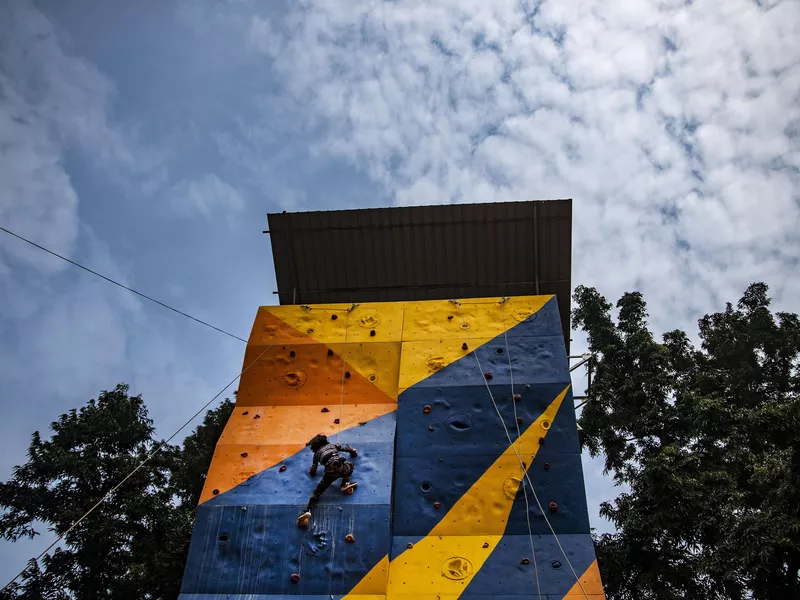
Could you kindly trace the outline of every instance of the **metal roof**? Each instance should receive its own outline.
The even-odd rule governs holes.
[[[569,346],[569,315],[571,284],[571,200],[560,200],[365,209],[268,214],[268,221],[280,304],[312,304],[342,302],[392,301],[553,294],[557,296],[566,341]]]

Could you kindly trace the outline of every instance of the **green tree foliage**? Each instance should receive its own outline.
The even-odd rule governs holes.
[[[611,316],[612,306],[594,288],[578,287],[575,292],[574,324],[586,331],[591,351],[595,357],[592,387],[580,419],[585,444],[592,455],[604,455],[606,471],[630,490],[601,506],[601,513],[615,524],[618,533],[601,535],[596,541],[599,561],[609,600],[692,599],[800,599],[800,343],[800,322],[796,314],[772,313],[766,284],[751,284],[735,308],[729,303],[724,311],[706,316],[699,321],[700,348],[695,348],[683,331],[670,331],[658,342],[648,328],[645,302],[640,292],[627,293],[618,301],[616,324]]]
[[[194,508],[215,444],[234,404],[228,400],[206,415],[203,423],[185,440],[182,447],[166,445],[90,515],[69,533],[57,548],[37,564],[31,560],[24,575],[3,594],[3,598],[102,600],[172,599],[178,595],[193,520]],[[57,536],[67,532],[71,525],[137,466],[159,444],[142,398],[128,395],[128,386],[120,384],[112,391],[103,392],[80,409],[70,411],[51,424],[52,438],[44,441],[38,432],[33,434],[26,463],[15,468],[11,480],[0,484],[0,535],[9,540],[35,536],[42,525]]]

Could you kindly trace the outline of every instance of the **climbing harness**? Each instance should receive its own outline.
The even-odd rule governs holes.
[[[483,376],[484,383],[496,413],[499,418],[509,444],[514,452],[522,469],[523,475],[531,489],[532,494],[549,529],[586,600],[589,600],[588,595],[559,539],[542,506],[524,463],[516,446],[512,440],[509,432],[490,387],[489,378]],[[462,327],[466,332],[469,342],[471,342],[470,331],[463,312],[461,303],[455,300],[449,300],[458,308],[462,321]],[[479,373],[485,374],[474,346],[472,351]],[[530,538],[532,541],[532,532],[529,524],[529,532]],[[504,307],[507,298],[501,302]]]

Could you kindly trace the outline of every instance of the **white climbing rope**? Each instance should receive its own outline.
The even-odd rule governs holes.
[[[516,401],[514,387],[513,370],[508,341],[507,333],[505,309],[505,303],[510,298],[506,297],[500,301],[503,317],[503,329],[505,345],[505,351],[508,359],[511,391],[511,399],[513,408],[517,437],[517,441],[519,441],[519,454],[522,454],[521,435],[516,406]],[[530,508],[527,491],[527,484],[524,477],[522,482],[526,511],[526,519],[531,550],[533,561],[538,597],[541,600],[542,596],[538,570],[538,566],[532,534],[532,530],[530,518]]]
[[[340,394],[339,419],[337,437],[337,443],[340,443],[340,439],[342,427],[343,409],[343,398],[345,381],[346,357],[348,353],[348,348],[347,344],[349,325],[349,318],[350,314],[358,305],[357,303],[353,303],[346,311],[345,337],[344,342],[344,351],[342,356],[341,385]]]
[[[542,506],[529,475],[526,467],[518,451],[511,438],[510,434],[501,414],[488,382],[485,376],[475,348],[473,346],[472,353],[475,358],[479,373],[484,382],[495,410],[502,425],[508,441],[518,460],[524,476],[531,488],[532,494],[560,550],[583,594],[586,600],[590,600],[587,593],[564,549]],[[455,300],[449,301],[457,306],[469,341],[471,341],[468,324],[467,324],[461,307],[461,303]]]

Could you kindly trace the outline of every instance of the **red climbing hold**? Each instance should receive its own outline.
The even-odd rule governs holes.
[[[485,548],[489,548],[489,546],[490,546],[488,542],[484,542],[483,546],[482,546],[485,550]]]
[[[327,355],[329,356],[333,356],[334,353],[332,349],[328,349],[327,351]]]
[[[522,397],[521,394],[517,393],[516,392],[513,396],[513,399],[516,401],[520,401]]]
[[[329,411],[330,410],[326,407],[324,407],[321,409],[321,413],[328,413]]]
[[[300,580],[300,575],[296,573],[293,573],[291,576],[291,581],[294,583],[298,583]]]
[[[212,489],[212,494],[217,495],[220,493],[218,489],[214,489],[213,491]]]
[[[246,456],[247,458],[248,454],[247,452],[243,452],[242,454],[241,452],[241,457],[245,458]]]
[[[296,356],[296,352],[293,350],[291,351],[290,352],[290,357],[294,358]]]
[[[440,510],[441,504],[438,502],[434,502],[433,505],[434,508],[438,510],[439,508]]]
[[[346,371],[345,374],[345,378],[349,378],[351,377],[351,373],[348,371]]]
[[[243,410],[242,415],[248,415],[249,413],[249,411],[244,411]]]
[[[281,465],[279,469],[279,472],[284,472],[286,469],[287,468],[286,465]]]
[[[552,512],[556,512],[558,508],[558,504],[554,501],[550,501],[548,505],[550,511]]]
[[[331,315],[331,320],[336,320],[338,319],[338,315],[334,314]]]
[[[259,419],[261,418],[260,414],[255,414],[253,418],[255,419]]]
[[[428,414],[430,413],[432,409],[430,405],[425,405],[423,408],[423,412],[424,414]]]
[[[345,541],[348,543],[354,543],[355,541],[353,534],[347,534],[345,538]]]
[[[544,463],[544,470],[548,471],[550,467],[549,463]]]
[[[466,342],[462,344],[462,350],[468,350],[468,345]]]
[[[376,331],[374,330],[370,330],[370,336],[373,337],[376,335]]]
[[[523,418],[521,417],[517,417],[516,421],[518,424],[522,424],[523,422]]]
[[[488,382],[488,380],[492,380],[493,376],[491,372],[486,372],[484,375],[485,378]]]
[[[543,437],[539,437],[538,443],[541,445],[543,445],[545,442],[545,438]]]
[[[338,424],[340,423],[340,419],[339,418],[335,418],[337,419],[334,419],[334,424]]]

